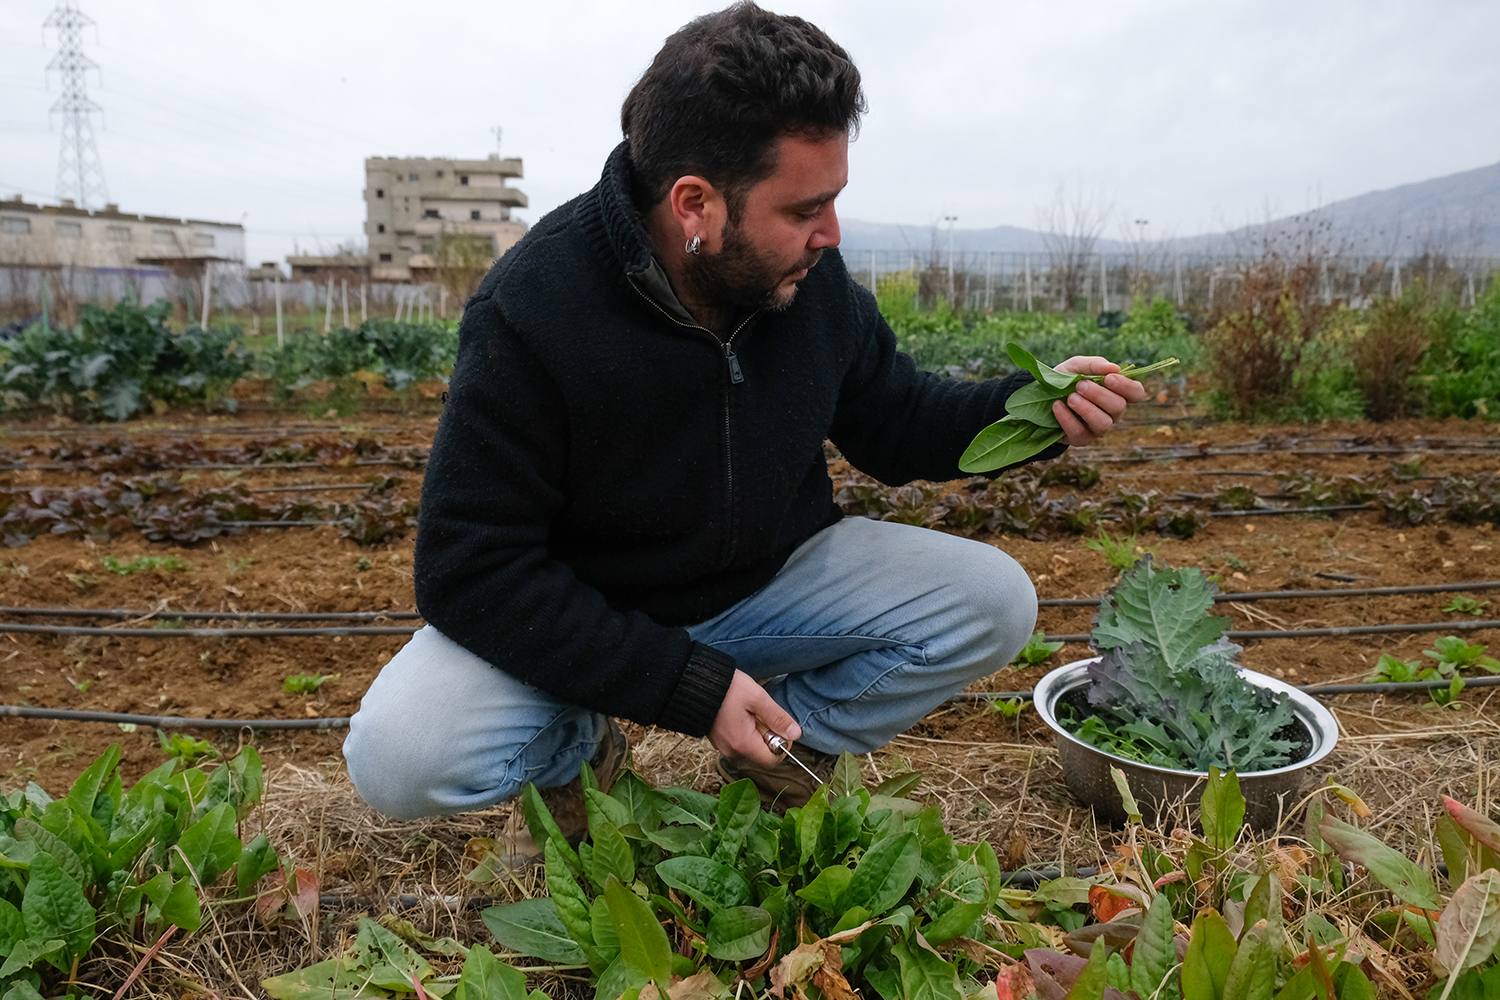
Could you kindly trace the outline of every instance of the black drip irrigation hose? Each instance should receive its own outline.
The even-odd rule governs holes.
[[[227,425],[219,427],[167,428],[123,427],[110,424],[86,424],[64,429],[15,429],[0,426],[0,439],[8,437],[43,437],[76,439],[85,434],[107,434],[113,437],[161,436],[206,437],[226,435],[265,435],[288,436],[331,433],[398,433],[404,428],[393,426],[352,427],[334,424],[256,425]]]
[[[1286,508],[1270,507],[1242,510],[1209,511],[1209,517],[1237,517],[1270,516],[1374,509],[1374,504],[1367,503],[1351,505],[1331,505],[1311,507],[1296,507]]]
[[[330,466],[321,462],[275,462],[277,463],[164,465],[151,469],[141,470],[143,474],[158,472],[207,471],[272,471],[319,468],[327,470]],[[0,467],[0,471],[86,472],[90,470],[74,464],[13,464]],[[427,458],[383,458],[357,459],[353,465],[361,467],[374,466],[425,467]]]
[[[181,620],[300,621],[319,621],[422,620],[422,615],[415,611],[400,611],[306,612],[202,611],[181,611],[170,609],[91,609],[0,606],[0,615],[95,618]]]
[[[127,713],[58,709],[41,707],[0,705],[0,717],[26,719],[130,724],[164,729],[283,730],[327,730],[348,728],[349,717],[333,717],[310,719],[219,719],[140,715]],[[1447,679],[1405,682],[1367,682],[1344,684],[1301,685],[1300,690],[1315,696],[1332,696],[1363,693],[1392,694],[1423,692],[1451,686]],[[962,692],[948,699],[945,703],[986,703],[999,700],[1032,700],[1034,692],[1029,690],[982,692]],[[1500,675],[1463,678],[1467,689],[1500,686]]]
[[[327,636],[386,636],[409,635],[417,629],[407,626],[365,626],[297,628],[127,628],[0,623],[0,633],[114,637],[121,638],[243,638],[270,639]],[[1500,620],[1475,620],[1301,629],[1233,630],[1224,633],[1226,638],[1247,640],[1266,639],[1286,639],[1391,634],[1408,634],[1450,631],[1467,631],[1500,628]],[[1045,641],[1074,643],[1089,641],[1089,633],[1044,635]]]
[[[358,483],[326,484],[302,484],[257,488],[246,491],[252,494],[300,492],[314,492],[340,490],[367,490],[371,488],[371,484],[366,482]]]
[[[1468,631],[1500,628],[1500,620],[1462,621],[1390,624],[1386,625],[1274,630],[1231,630],[1224,633],[1224,638],[1246,640],[1275,639],[1290,639],[1390,634],[1411,634],[1450,631]],[[1045,641],[1075,643],[1088,641],[1092,637],[1088,633],[1045,635]]]
[[[194,611],[165,608],[147,609],[0,606],[0,615],[49,617],[108,618],[130,620],[337,621],[421,621],[424,617],[416,611],[282,612],[232,611]],[[1500,589],[1500,580],[1360,588],[1341,588],[1219,593],[1212,598],[1217,602],[1249,602],[1285,599],[1321,599],[1478,591]],[[1038,601],[1039,607],[1098,607],[1099,598],[1045,598]]]
[[[333,717],[310,719],[216,719],[142,715],[137,714],[0,705],[0,718],[7,717],[33,719],[110,723],[153,727],[160,729],[205,729],[322,730],[348,728],[349,717]]]
[[[334,626],[303,628],[152,628],[33,625],[12,623],[0,623],[0,633],[143,638],[161,639],[182,637],[275,639],[330,636],[410,636],[417,628],[410,626]]]
[[[1474,581],[1476,582],[1361,588],[1336,588],[1312,590],[1291,590],[1233,593],[1225,592],[1214,595],[1214,602],[1251,602],[1263,600],[1405,595],[1410,594],[1445,593],[1472,590],[1480,591],[1500,588],[1500,581]],[[1097,607],[1101,601],[1096,598],[1053,598],[1038,600],[1039,607]]]
[[[1330,697],[1347,694],[1397,694],[1423,692],[1451,686],[1451,679],[1404,682],[1364,682],[1340,684],[1322,684],[1302,685],[1297,688],[1310,695]],[[962,692],[948,699],[948,703],[978,703],[1019,699],[1029,701],[1033,699],[1033,690],[1023,690],[986,692]],[[1500,686],[1500,675],[1481,675],[1463,678],[1465,688]]]

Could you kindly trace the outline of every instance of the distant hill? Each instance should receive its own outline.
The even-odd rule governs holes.
[[[1419,255],[1430,249],[1456,256],[1500,254],[1500,163],[1337,201],[1313,211],[1220,233],[1181,238],[1173,243],[1184,249],[1226,252],[1252,249],[1260,245],[1266,235],[1281,232],[1308,231],[1312,225],[1326,226],[1335,246],[1348,252],[1377,255]]]
[[[920,226],[879,223],[841,217],[840,224],[842,237],[840,247],[845,256],[867,250],[892,251],[906,250],[921,256],[935,251],[944,255],[950,247],[948,229],[943,226]],[[957,252],[1045,252],[1044,234],[1027,228],[1004,225],[986,229],[954,228],[951,247]],[[1117,240],[1099,239],[1097,249],[1106,252],[1114,252],[1125,249],[1125,244]]]
[[[1254,252],[1270,234],[1307,231],[1316,226],[1326,229],[1334,246],[1349,253],[1414,256],[1431,248],[1452,255],[1500,256],[1500,163],[1340,200],[1313,211],[1227,231],[1178,238],[1165,244],[1184,251],[1219,253]],[[867,250],[946,253],[950,245],[948,229],[941,226],[911,226],[842,219],[842,248],[846,256]],[[1017,226],[999,226],[987,229],[954,229],[951,246],[958,251],[1046,252],[1043,233]],[[1095,249],[1110,254],[1130,249],[1122,240],[1100,239]]]

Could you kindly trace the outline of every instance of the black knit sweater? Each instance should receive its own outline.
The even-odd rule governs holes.
[[[768,583],[798,545],[843,516],[832,500],[822,442],[830,438],[854,466],[890,485],[960,477],[956,459],[978,430],[1004,415],[1004,399],[1030,376],[976,383],[923,373],[902,353],[870,294],[851,280],[837,251],[825,252],[785,311],[756,313],[724,346],[710,331],[688,325],[648,291],[653,251],[628,192],[628,156],[623,145],[611,155],[598,186],[547,215],[495,265],[464,313],[458,359],[426,475],[416,553],[415,592],[423,616],[452,640],[526,683],[594,711],[699,736],[710,730],[735,667],[732,657],[690,640],[682,626],[711,618]]]

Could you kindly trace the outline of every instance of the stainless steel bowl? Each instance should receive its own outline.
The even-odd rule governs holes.
[[[1101,751],[1068,732],[1056,719],[1055,706],[1064,695],[1088,685],[1087,667],[1098,658],[1071,662],[1048,673],[1035,687],[1033,704],[1053,733],[1068,787],[1081,802],[1094,808],[1097,819],[1118,825],[1127,821],[1121,798],[1109,771],[1112,766],[1123,770],[1144,817],[1150,822],[1165,808],[1196,792],[1207,773],[1145,765]],[[1279,680],[1251,671],[1241,671],[1248,682],[1290,696],[1295,717],[1306,731],[1313,748],[1303,760],[1280,768],[1238,774],[1241,790],[1246,800],[1246,822],[1260,831],[1275,827],[1283,808],[1294,806],[1296,794],[1309,769],[1333,752],[1339,730],[1333,715],[1313,697]]]

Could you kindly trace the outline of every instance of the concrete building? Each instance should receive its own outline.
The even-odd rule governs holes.
[[[522,177],[522,160],[490,154],[489,159],[475,160],[416,158],[366,158],[367,185],[364,194],[367,208],[366,235],[368,240],[370,277],[377,281],[409,282],[431,280],[435,269],[434,253],[444,233],[488,238],[493,244],[493,260],[518,241],[527,229],[524,223],[510,218],[511,208],[527,207],[527,197],[520,190],[506,186],[506,179]]]
[[[312,279],[318,281],[333,280],[364,281],[370,278],[370,265],[367,256],[342,255],[289,255],[286,259],[292,275],[292,280]]]
[[[245,235],[241,224],[127,214],[112,203],[97,211],[78,208],[71,199],[63,199],[58,206],[29,204],[19,195],[0,203],[0,266],[34,269],[87,269],[155,272],[163,268],[177,272],[218,264],[243,266]]]

